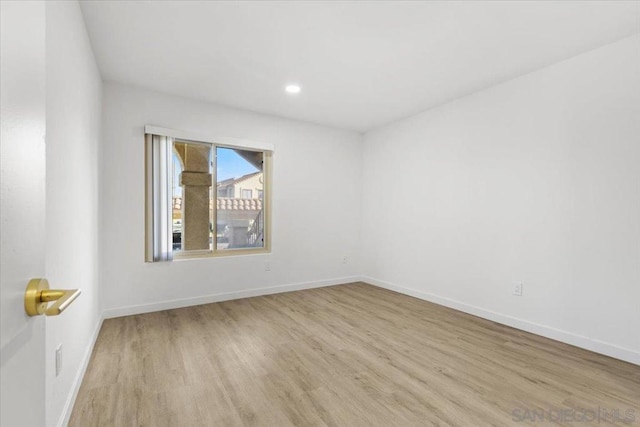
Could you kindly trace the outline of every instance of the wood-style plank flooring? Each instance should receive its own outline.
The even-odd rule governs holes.
[[[640,424],[640,367],[498,324],[414,298],[361,283],[337,286],[245,299],[105,320],[70,419],[70,426],[317,426],[520,425],[520,421],[542,425],[542,421],[568,425],[585,425],[574,420],[581,416],[596,425]]]

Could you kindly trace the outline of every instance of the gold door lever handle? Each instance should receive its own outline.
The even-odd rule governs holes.
[[[41,294],[41,301],[45,302],[56,301],[54,305],[46,309],[45,315],[50,316],[58,315],[64,311],[81,293],[81,289],[75,289],[71,290],[43,290]]]
[[[64,311],[81,293],[80,289],[66,290],[50,290],[47,279],[32,279],[27,286],[24,300],[25,310],[29,316],[32,316],[44,314],[48,316],[53,316],[58,315]],[[52,301],[57,301],[51,307],[47,307],[48,303]]]

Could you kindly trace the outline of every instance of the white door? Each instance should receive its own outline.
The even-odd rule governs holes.
[[[1,427],[39,427],[45,425],[45,321],[43,316],[28,317],[24,311],[23,296],[29,278],[43,277],[45,269],[45,14],[44,2],[0,1],[1,26],[0,94],[1,104],[1,144],[0,161],[1,165],[0,236],[1,241],[0,264],[1,361],[0,422]]]

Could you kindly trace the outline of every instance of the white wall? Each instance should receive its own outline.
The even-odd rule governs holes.
[[[358,265],[361,174],[361,136],[357,134],[218,106],[108,82],[104,87],[102,172],[101,179],[101,284],[107,316],[111,316],[207,302],[220,299],[275,291],[262,289],[284,285],[295,287],[349,281],[360,272]],[[148,124],[210,136],[234,137],[275,144],[273,163],[272,253],[268,255],[250,255],[156,263],[144,263],[144,146],[143,127]],[[265,261],[271,261],[271,271],[265,271]],[[342,264],[342,256],[349,256],[348,264]]]
[[[363,161],[363,271],[370,281],[518,327],[640,363],[640,190],[640,36],[634,36],[365,134]],[[524,297],[511,295],[512,281],[524,281]]]
[[[78,2],[46,2],[47,100],[46,104],[47,140],[46,274],[52,288],[82,288],[82,294],[61,316],[46,318],[47,337],[46,364],[47,380],[47,425],[60,425],[70,413],[70,408],[88,357],[101,318],[98,283],[98,152],[100,137],[101,103],[102,82],[91,49]],[[63,368],[60,376],[55,377],[55,349],[60,343],[63,347]]]

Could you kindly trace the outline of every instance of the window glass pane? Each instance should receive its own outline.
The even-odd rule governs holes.
[[[201,144],[182,142],[175,142],[173,153],[173,174],[172,185],[173,197],[172,224],[174,252],[211,250],[213,239],[211,191],[212,187],[212,147],[207,144]]]
[[[264,226],[263,203],[261,195],[264,189],[264,182],[263,167],[264,153],[246,150],[216,147],[217,181],[217,249],[221,250],[260,247],[264,247]]]

